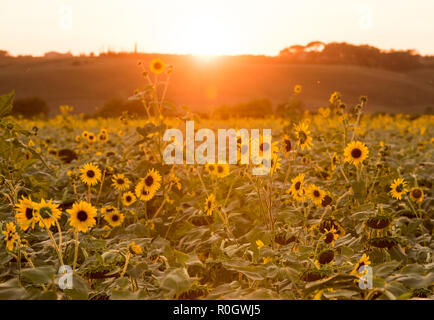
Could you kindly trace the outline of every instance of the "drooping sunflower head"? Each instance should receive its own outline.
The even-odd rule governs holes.
[[[424,193],[422,189],[418,187],[415,187],[411,189],[409,194],[410,194],[411,201],[412,200],[416,202],[422,202],[424,197]]]
[[[158,58],[151,60],[150,68],[151,72],[158,75],[159,74],[163,73],[165,69],[165,64],[163,60],[159,58]]]
[[[345,161],[355,165],[356,166],[357,166],[361,163],[367,158],[369,154],[369,150],[364,143],[363,143],[359,141],[352,141],[352,142],[348,144],[344,151]]]
[[[81,178],[82,182],[90,186],[95,185],[101,180],[101,175],[102,177],[101,171],[99,168],[91,163],[86,163],[81,169],[80,167]]]
[[[127,192],[122,195],[122,202],[124,206],[131,206],[136,200],[136,196],[131,192]]]
[[[300,122],[299,124],[295,125],[294,132],[295,130],[295,135],[297,139],[297,144],[303,151],[306,147],[309,151],[313,145],[312,141],[312,137],[310,136],[310,132],[308,124],[305,122]]]
[[[324,235],[323,234],[323,239],[325,243],[330,244],[333,246],[334,246],[334,241],[338,239],[339,237],[339,236],[336,229],[335,229],[333,225],[328,231],[326,228]]]
[[[402,199],[402,195],[407,193],[408,191],[407,186],[407,182],[402,178],[398,178],[397,180],[396,178],[390,186],[390,192],[393,198],[400,200]]]
[[[123,222],[125,218],[125,216],[117,211],[118,210],[114,210],[112,211],[104,214],[104,220],[106,220],[110,225],[112,227],[120,226]]]
[[[145,182],[143,179],[136,185],[135,190],[136,197],[140,200],[144,201],[148,201],[152,199],[155,195],[155,191],[148,189],[145,184]]]
[[[204,210],[207,216],[208,215],[212,215],[213,210],[215,205],[215,199],[216,199],[214,194],[211,194],[206,198],[205,203]]]
[[[122,174],[114,174],[112,178],[112,186],[116,188],[119,191],[123,191],[129,189],[131,181]]]
[[[37,219],[39,222],[39,226],[42,228],[49,228],[55,224],[55,221],[59,219],[61,215],[61,211],[58,209],[58,205],[53,203],[52,200],[46,201],[43,198],[40,203],[36,203],[35,205],[35,209],[34,213],[37,217]]]
[[[67,210],[70,216],[69,221],[71,226],[82,232],[87,232],[89,228],[95,226],[96,222],[95,218],[97,214],[97,209],[89,203],[84,201],[80,201],[73,204],[72,208]]]
[[[27,199],[23,196],[16,205],[16,213],[15,217],[21,229],[21,230],[25,231],[31,226],[33,230],[35,228],[34,227],[39,218],[38,217],[35,213],[35,208],[36,204],[32,201],[30,195]]]

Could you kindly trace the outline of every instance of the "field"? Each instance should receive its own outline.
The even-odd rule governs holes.
[[[0,225],[2,233],[0,248],[0,299],[367,299],[391,299],[434,298],[433,230],[434,226],[432,176],[434,161],[434,115],[412,117],[404,114],[371,115],[363,113],[370,103],[365,97],[344,108],[345,95],[329,92],[321,103],[324,107],[317,113],[306,112],[292,117],[224,120],[202,119],[186,108],[180,118],[163,117],[165,86],[169,84],[170,69],[161,73],[162,64],[157,60],[152,62],[149,84],[136,94],[149,114],[148,119],[136,119],[127,114],[118,119],[84,119],[67,106],[61,106],[57,116],[47,120],[16,119],[8,115],[13,107],[12,94],[0,98],[0,191]],[[252,148],[258,142],[262,152],[271,149],[272,166],[269,174],[261,176],[251,174],[254,164],[165,164],[162,154],[169,142],[163,141],[163,132],[169,128],[185,129],[185,120],[195,120],[195,129],[248,128],[272,129],[272,145],[266,144],[262,138],[246,144]],[[292,96],[300,96],[308,89],[297,85]],[[242,145],[237,145],[239,155],[244,153]],[[171,142],[185,147],[183,141]]]
[[[226,104],[230,105],[259,98],[269,98],[275,106],[287,100],[294,86],[299,83],[304,89],[300,95],[308,108],[312,110],[326,106],[330,93],[339,90],[347,103],[357,104],[360,95],[366,95],[371,99],[364,112],[422,113],[429,107],[434,108],[434,68],[415,69],[403,72],[394,72],[381,69],[346,65],[326,65],[292,64],[275,57],[250,56],[209,58],[209,60],[192,56],[164,55],[163,60],[176,66],[167,95],[167,99],[179,105],[187,105],[193,110],[207,110]],[[106,102],[114,98],[126,99],[134,90],[142,85],[142,79],[137,69],[137,60],[143,60],[148,65],[154,55],[127,55],[120,56],[80,57],[57,59],[31,58],[13,58],[0,60],[0,92],[4,93],[15,90],[17,99],[37,96],[46,101],[52,111],[51,115],[58,114],[58,106],[64,104],[73,105],[76,112],[94,112]]]

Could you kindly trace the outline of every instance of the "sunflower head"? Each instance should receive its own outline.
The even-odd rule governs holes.
[[[80,201],[73,204],[72,208],[67,210],[70,216],[69,221],[71,226],[82,232],[87,232],[89,228],[95,226],[96,222],[95,218],[97,214],[97,209],[89,203],[84,201]]]
[[[35,223],[38,222],[39,218],[35,213],[36,203],[33,202],[30,197],[26,198],[23,196],[16,205],[16,213],[15,217],[18,224],[21,230],[25,231],[31,226],[34,230]]]
[[[133,241],[129,244],[128,248],[129,252],[134,255],[138,255],[142,253],[143,252],[142,248]]]
[[[114,174],[112,178],[112,186],[119,191],[123,191],[129,189],[131,181],[122,174]]]
[[[355,165],[356,166],[357,166],[361,163],[367,158],[369,154],[369,150],[364,143],[363,143],[359,141],[352,141],[352,142],[348,144],[344,151],[345,161]]]
[[[313,184],[307,188],[307,193],[311,201],[317,206],[321,206],[325,196],[325,191],[324,191],[317,186]]]
[[[127,192],[122,195],[122,202],[124,206],[131,206],[136,200],[136,196],[131,192]]]
[[[215,195],[213,194],[211,194],[206,198],[205,203],[204,210],[206,214],[207,215],[211,216],[215,205]]]
[[[219,163],[215,165],[215,175],[219,178],[223,178],[229,175],[230,173],[230,169],[229,164],[225,163]]]
[[[102,173],[101,175],[101,170],[96,166],[91,163],[86,163],[81,169],[80,167],[81,178],[82,182],[88,185],[92,186],[98,184],[98,183],[101,179]]]
[[[415,187],[411,189],[409,194],[412,201],[418,202],[422,202],[424,197],[424,193],[422,189],[418,187]]]
[[[152,199],[155,195],[155,191],[148,189],[145,184],[145,182],[143,179],[136,185],[135,190],[135,192],[137,199],[144,201],[148,201]]]
[[[117,211],[119,210],[114,210],[104,214],[104,220],[106,220],[109,224],[111,227],[115,227],[120,226],[123,222],[125,218],[126,217],[122,214]]]
[[[19,236],[16,231],[16,225],[12,222],[8,222],[6,225],[6,230],[2,231],[2,233],[5,237],[6,246],[9,251],[13,251],[15,242],[18,238],[19,240]]]
[[[154,169],[149,170],[147,174],[141,181],[142,183],[143,181],[143,187],[149,191],[151,193],[155,193],[160,187],[162,178],[158,171],[153,168]]]
[[[302,86],[300,85],[295,85],[293,91],[294,89],[294,93],[297,94],[301,93],[302,89]]]
[[[151,72],[158,75],[159,74],[163,73],[165,69],[165,64],[162,59],[158,58],[157,59],[153,59],[151,62],[150,67]]]
[[[407,186],[407,182],[402,178],[398,178],[397,180],[396,178],[390,186],[390,194],[391,194],[393,198],[400,200],[402,199],[402,195],[407,193],[408,191]]]
[[[42,228],[49,228],[55,224],[55,221],[59,219],[61,215],[61,211],[58,209],[58,205],[53,203],[52,200],[46,201],[43,198],[40,203],[36,203],[35,207],[35,211],[34,211],[38,221],[39,221],[39,226]]]
[[[295,135],[297,139],[297,144],[303,151],[306,147],[309,151],[313,145],[312,141],[312,137],[310,136],[310,132],[308,124],[305,122],[300,122],[299,124],[295,125],[294,132],[295,130]]]

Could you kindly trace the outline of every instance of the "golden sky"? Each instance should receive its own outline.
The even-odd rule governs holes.
[[[99,52],[109,49],[116,51],[132,51],[136,42],[142,52],[210,54],[255,54],[276,55],[281,49],[292,44],[306,44],[311,41],[318,40],[326,42],[341,41],[357,44],[370,44],[383,49],[414,49],[424,54],[434,54],[434,42],[432,38],[434,31],[434,0],[428,0],[289,0],[101,0],[2,0],[0,6],[0,49],[7,50],[13,54],[26,54],[41,55],[45,52],[52,51],[80,53]]]

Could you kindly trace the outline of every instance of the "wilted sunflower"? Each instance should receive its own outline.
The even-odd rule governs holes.
[[[348,144],[344,151],[345,161],[353,164],[356,166],[361,163],[368,157],[369,151],[365,144],[359,141],[352,141],[352,142]]]
[[[136,185],[135,189],[135,193],[138,199],[144,201],[148,201],[152,199],[155,196],[155,192],[151,192],[148,188],[146,188],[145,182],[143,179]]]
[[[324,191],[314,184],[311,184],[307,189],[307,194],[308,196],[316,206],[321,206],[323,200],[325,196],[325,191]]]
[[[122,174],[115,174],[112,178],[112,186],[116,188],[119,191],[123,191],[129,189],[131,181]]]
[[[95,218],[97,214],[97,209],[89,203],[84,201],[80,201],[79,203],[74,203],[71,209],[66,210],[71,215],[69,220],[71,226],[78,229],[78,231],[84,232],[84,233],[88,231],[88,228],[95,226],[96,222]]]
[[[282,147],[284,154],[285,158],[288,158],[290,152],[292,147],[291,142],[288,135],[284,135],[284,137],[282,139]]]
[[[159,58],[155,59],[154,58],[151,62],[150,67],[151,72],[158,75],[158,74],[162,74],[160,73],[164,72],[165,67],[165,63]]]
[[[415,201],[416,202],[422,202],[424,197],[424,194],[422,189],[417,187],[410,189],[410,196],[411,200]]]
[[[294,129],[297,140],[297,145],[300,146],[301,150],[304,150],[306,147],[309,151],[310,150],[312,145],[312,137],[310,137],[310,131],[307,124],[304,122],[300,122],[297,126],[296,124]]]
[[[304,193],[304,179],[305,175],[303,174],[299,174],[298,176],[291,180],[292,183],[290,188],[287,192],[289,191],[294,199],[298,201],[303,201]]]
[[[205,210],[206,215],[212,215],[213,210],[215,205],[215,196],[214,194],[210,194],[205,201],[204,212]]]
[[[220,163],[216,164],[216,170],[215,175],[220,178],[223,178],[230,174],[230,170],[229,165],[226,163]]]
[[[146,188],[150,193],[154,193],[160,188],[162,179],[161,176],[158,171],[153,168],[154,169],[149,170],[146,176],[142,180],[144,184],[144,188]]]
[[[8,222],[6,225],[6,230],[2,232],[5,237],[6,246],[9,251],[13,251],[15,242],[19,237],[17,233],[16,232],[16,227],[14,223],[12,222]]]
[[[122,195],[122,202],[124,206],[129,206],[133,204],[136,200],[136,196],[131,192],[127,192]]]
[[[333,225],[330,230],[325,229],[325,234],[324,232],[323,238],[324,242],[328,244],[331,244],[332,248],[334,245],[334,241],[338,239],[339,237],[339,236],[336,229],[335,229]]]
[[[55,224],[55,220],[59,219],[61,215],[61,210],[58,209],[58,205],[53,203],[52,204],[52,200],[46,201],[43,198],[40,203],[36,203],[34,209],[35,209],[34,213],[37,218],[39,222],[39,226],[42,228],[46,226],[48,228]]]
[[[118,210],[114,210],[104,215],[104,220],[106,220],[110,225],[112,227],[120,226],[123,222],[125,218],[125,216],[117,211]]]
[[[129,244],[128,248],[129,252],[134,255],[138,255],[142,253],[142,248],[133,241]]]
[[[96,166],[91,163],[87,163],[81,168],[80,169],[82,182],[90,186],[95,185],[101,180],[101,170]]]
[[[37,221],[38,223],[38,216],[34,214],[34,209],[36,204],[32,201],[30,195],[27,199],[23,196],[22,198],[16,206],[16,210],[17,212],[15,216],[15,218],[19,225],[21,230],[25,231],[31,226],[33,230],[36,223]]]
[[[365,265],[370,265],[371,263],[368,256],[364,253],[357,264],[355,266],[351,273],[352,275],[356,275],[360,273],[359,272],[360,267],[364,266]]]
[[[406,181],[402,178],[398,178],[397,180],[396,178],[390,186],[390,192],[393,198],[400,200],[402,199],[402,195],[407,193],[408,191],[408,189],[406,189],[407,185]]]

